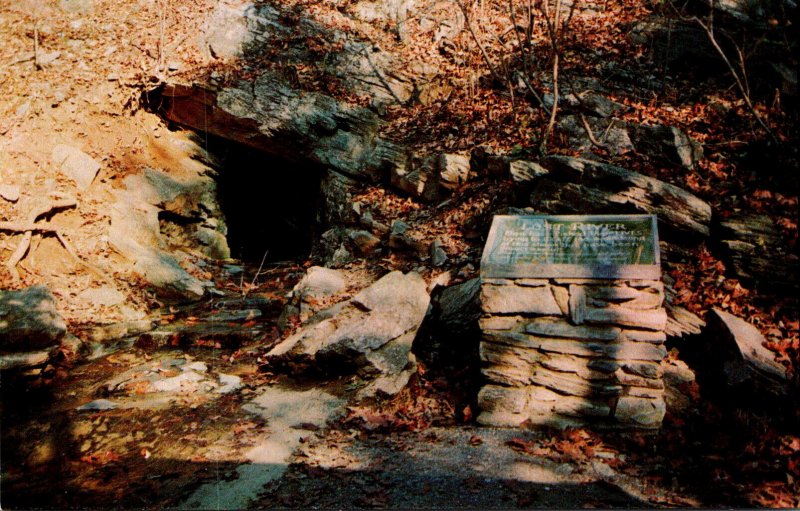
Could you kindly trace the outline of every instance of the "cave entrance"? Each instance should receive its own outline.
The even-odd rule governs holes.
[[[306,259],[310,254],[316,230],[316,220],[320,186],[323,170],[319,165],[295,163],[240,144],[209,136],[206,146],[217,168],[218,198],[227,223],[227,238],[232,257],[257,265],[264,259],[268,262]]]

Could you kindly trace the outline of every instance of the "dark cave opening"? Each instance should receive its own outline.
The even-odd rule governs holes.
[[[209,137],[205,144],[217,171],[218,198],[227,223],[227,240],[233,257],[247,263],[258,264],[263,260],[270,262],[305,259],[310,255],[315,234],[320,185],[323,170],[319,165],[292,162],[240,144],[230,142],[218,137]]]

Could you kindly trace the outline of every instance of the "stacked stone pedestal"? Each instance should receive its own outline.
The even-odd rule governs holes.
[[[480,347],[483,374],[486,384],[479,393],[478,402],[481,411],[478,420],[481,424],[499,426],[542,425],[558,427],[581,426],[654,429],[660,427],[665,412],[664,387],[660,363],[666,354],[664,345],[667,316],[664,306],[664,286],[659,280],[484,278],[481,284],[482,320],[483,336]]]

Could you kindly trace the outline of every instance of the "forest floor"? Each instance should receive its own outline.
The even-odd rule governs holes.
[[[167,308],[141,284],[106,274],[126,295],[127,308],[110,310],[81,293],[99,280],[68,255],[55,238],[41,238],[20,265],[21,281],[14,281],[5,267],[0,268],[0,287],[6,290],[44,282],[52,289],[72,331],[90,326],[100,318],[107,323],[154,316],[166,334],[74,366],[65,360],[34,378],[3,375],[1,504],[8,508],[241,507],[249,502],[255,507],[459,507],[800,507],[800,437],[790,429],[798,410],[761,409],[716,396],[693,384],[684,389],[685,407],[669,411],[662,430],[650,435],[568,429],[562,432],[476,428],[472,414],[475,381],[460,367],[429,367],[392,401],[355,408],[340,404],[356,390],[348,379],[317,385],[262,371],[262,356],[275,340],[277,315],[213,322],[214,314],[252,310],[242,293],[243,283],[256,281],[257,265],[245,265],[245,277],[226,275],[219,265],[206,269],[227,294],[188,308]],[[103,163],[96,182],[81,198],[82,209],[62,212],[52,218],[52,226],[79,234],[70,239],[83,260],[125,265],[103,239],[108,205],[124,177],[141,166],[176,169],[182,157],[167,140],[186,137],[140,107],[140,96],[164,79],[206,75],[216,68],[196,47],[192,38],[216,2],[209,0],[136,1],[124,3],[108,0],[0,1],[0,184],[17,185],[28,198],[69,189],[49,161],[55,143],[77,144]],[[706,145],[706,158],[691,172],[651,167],[628,154],[614,161],[692,190],[720,211],[754,210],[769,214],[797,248],[797,184],[781,172],[763,172],[764,165],[796,169],[796,120],[775,101],[760,107],[784,145],[760,157],[755,148],[765,144],[728,79],[704,81],[679,73],[665,77],[659,95],[618,98],[632,108],[631,117],[679,125]],[[483,140],[507,150],[531,145],[547,120],[540,112],[518,111],[502,93],[485,86],[475,93],[465,86],[447,101],[392,112],[388,132],[397,139],[441,150],[458,150]],[[768,337],[780,360],[795,365],[799,350],[797,297],[767,289],[755,289],[726,275],[724,265],[702,246],[695,255],[669,267],[681,304],[701,316],[714,305],[746,317]],[[378,187],[369,188],[359,200],[377,202],[386,214],[427,226],[431,238],[445,236],[500,207],[509,190],[504,183],[474,183],[444,213]],[[597,52],[583,55],[587,68],[628,58],[620,25],[648,8],[643,1],[609,1],[598,22],[609,30],[592,32]],[[476,275],[480,252],[479,235],[446,238],[455,283]],[[276,276],[248,290],[252,297],[275,301],[276,310],[309,261],[275,267]],[[419,263],[394,254],[377,262],[356,262],[348,270],[364,275],[391,269],[417,270]],[[189,383],[152,394],[146,385],[192,373]],[[19,204],[0,200],[0,219],[18,219]],[[0,254],[5,261],[17,246],[15,236],[0,237]],[[287,401],[288,419],[279,422],[267,403]],[[201,323],[202,333],[185,342],[172,335]],[[108,410],[76,409],[101,398],[116,405]],[[299,404],[309,399],[331,413],[321,416]],[[231,336],[229,330],[255,329],[253,336]],[[432,268],[421,269],[428,281],[438,276]],[[456,126],[448,136],[439,136],[441,126]]]

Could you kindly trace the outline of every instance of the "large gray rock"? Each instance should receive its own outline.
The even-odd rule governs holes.
[[[18,291],[0,291],[0,350],[8,352],[28,352],[57,345],[66,332],[66,324],[56,309],[56,299],[45,285],[35,285]]]
[[[323,267],[313,266],[308,269],[305,275],[292,290],[292,296],[307,302],[324,299],[342,291],[346,286],[346,282],[343,275],[340,271]]]
[[[442,291],[437,301],[436,313],[437,324],[443,332],[454,337],[464,335],[477,328],[479,319],[482,313],[480,303],[480,293],[481,285],[479,277],[460,284],[448,287]]]
[[[348,176],[375,181],[381,178],[385,170],[404,164],[405,156],[403,149],[377,136],[381,122],[377,115],[368,109],[343,103],[321,93],[302,91],[294,88],[281,77],[269,72],[265,72],[253,80],[236,82],[231,87],[216,91],[197,86],[169,85],[164,89],[163,114],[173,122],[219,136],[295,162],[309,162],[325,166]]]
[[[735,388],[755,389],[777,395],[786,395],[789,391],[789,382],[785,367],[775,361],[775,353],[765,347],[766,339],[755,326],[727,312],[714,308],[707,317],[709,338],[714,340],[714,345],[709,347],[709,351],[715,354],[715,359],[721,363],[721,371],[728,385]]]
[[[338,270],[317,266],[313,266],[308,269],[306,274],[295,286],[289,294],[289,300],[282,312],[278,322],[279,327],[283,329],[287,327],[291,318],[296,316],[302,322],[306,321],[316,312],[320,309],[319,304],[341,292],[346,288],[346,282],[342,273]]]
[[[718,238],[729,266],[738,277],[748,281],[753,281],[773,287],[796,289],[798,285],[798,269],[800,269],[800,259],[795,251],[788,244],[787,238],[775,224],[774,219],[767,215],[739,213],[719,222]]]
[[[425,282],[418,274],[395,271],[386,275],[351,299],[319,313],[297,332],[280,343],[266,355],[271,363],[287,366],[291,369],[303,370],[313,367],[324,372],[340,373],[355,369],[364,374],[397,375],[414,362],[411,345],[428,309],[429,301]]]
[[[551,172],[539,179],[531,197],[531,205],[539,211],[556,214],[583,213],[601,211],[611,214],[629,214],[640,213],[657,214],[659,221],[659,232],[666,241],[683,244],[709,235],[712,211],[709,205],[694,195],[675,186],[623,168],[588,160],[563,156],[549,156],[540,163]]]

